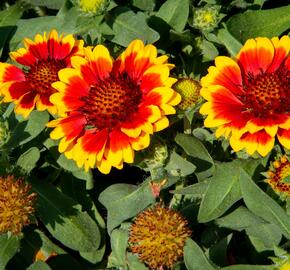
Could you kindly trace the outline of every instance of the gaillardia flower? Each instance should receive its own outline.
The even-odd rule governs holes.
[[[56,127],[51,134],[51,139],[60,139],[59,151],[64,152],[67,158],[75,160],[80,168],[84,166],[86,170],[96,167],[103,173],[109,173],[111,167],[122,168],[123,162],[132,163],[134,159],[134,152],[148,147],[150,140],[150,134],[163,129],[170,125],[166,115],[175,113],[174,105],[178,104],[182,98],[171,87],[176,80],[168,76],[172,65],[167,64],[167,56],[157,57],[157,49],[152,45],[144,46],[141,40],[134,40],[115,62],[112,58],[107,49],[100,44],[94,48],[84,48],[85,57],[72,56],[72,68],[63,69],[59,73],[60,81],[53,84],[54,88],[58,90],[50,99],[57,107],[62,117],[49,123],[49,127]]]
[[[276,137],[285,148],[290,149],[290,60],[289,56],[290,40],[289,36],[283,36],[280,40],[276,37],[271,39],[263,38],[249,39],[242,48],[237,56],[236,60],[226,57],[217,57],[215,60],[215,66],[211,66],[208,71],[208,75],[202,78],[201,83],[202,85],[201,94],[207,101],[201,108],[200,113],[207,115],[204,124],[207,127],[217,127],[216,134],[217,137],[223,135],[230,138],[230,144],[235,152],[244,148],[251,155],[257,151],[260,155],[265,156],[272,150]]]
[[[181,95],[182,99],[182,100],[178,105],[179,109],[185,110],[195,105],[199,101],[200,97],[200,91],[201,87],[198,81],[196,81],[190,78],[183,78],[179,80],[173,85],[173,89]]]
[[[270,168],[267,173],[267,179],[266,181],[272,188],[282,199],[286,197],[286,198],[290,196],[290,162],[288,157],[284,155],[279,158],[273,162],[270,166]]]
[[[22,230],[23,226],[30,224],[30,217],[34,212],[34,205],[36,194],[31,192],[31,187],[29,184],[25,184],[22,178],[16,179],[12,175],[5,177],[0,177],[0,234],[3,233],[10,232],[14,234],[19,234]]]
[[[58,71],[63,68],[70,66],[70,62],[71,56],[82,53],[83,41],[76,41],[72,35],[63,36],[59,36],[54,29],[47,36],[45,32],[43,36],[39,34],[36,35],[33,41],[27,38],[24,41],[25,48],[21,48],[14,52],[10,52],[10,57],[18,63],[24,66],[22,70],[14,65],[6,63],[0,63],[0,95],[4,96],[3,102],[15,102],[15,112],[22,115],[26,118],[35,107],[38,111],[48,110],[51,114],[56,114],[56,107],[50,102],[49,98],[56,90],[51,87],[52,82],[58,81]]]
[[[148,265],[152,269],[156,269],[172,268],[177,261],[183,256],[183,249],[186,239],[191,236],[191,232],[187,225],[187,221],[178,212],[161,206],[158,204],[155,206],[140,213],[136,218],[130,229],[129,242],[131,251],[139,256],[140,260]]]

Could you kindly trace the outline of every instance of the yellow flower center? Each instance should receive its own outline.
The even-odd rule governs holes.
[[[114,128],[126,120],[130,118],[131,115],[137,112],[142,97],[142,93],[138,85],[137,85],[125,74],[115,77],[110,77],[91,87],[88,96],[81,99],[85,102],[85,106],[81,110],[86,117],[88,125],[98,128],[100,130],[104,128]]]
[[[184,110],[194,105],[198,100],[200,96],[200,88],[201,88],[200,84],[196,81],[192,79],[181,79],[173,85],[173,89],[181,95],[182,99],[181,103],[179,103],[178,107]]]
[[[53,59],[45,61],[40,61],[34,65],[25,73],[26,79],[34,90],[42,94],[46,94],[50,95],[55,92],[57,92],[51,86],[52,83],[58,81],[58,71],[61,69],[66,67],[66,65],[64,61],[60,60],[51,60]]]
[[[261,73],[255,76],[248,74],[248,80],[244,86],[244,93],[242,96],[245,106],[245,111],[253,113],[255,117],[266,118],[274,114],[287,113],[290,111],[290,100],[289,102],[290,90],[289,86],[290,84],[290,72],[285,67],[281,67],[276,71],[272,73]]]

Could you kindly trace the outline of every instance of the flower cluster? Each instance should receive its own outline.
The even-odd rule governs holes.
[[[0,92],[4,97],[3,102],[15,102],[15,112],[27,117],[36,105],[37,110],[47,110],[51,113],[57,115],[58,119],[52,121],[47,125],[54,128],[50,135],[52,139],[60,140],[59,149],[67,158],[75,160],[78,166],[87,169],[96,167],[103,173],[109,173],[112,167],[121,169],[124,162],[132,163],[134,159],[134,152],[148,147],[150,142],[150,135],[165,128],[170,124],[166,115],[175,113],[174,106],[181,102],[181,96],[171,88],[177,80],[168,76],[174,65],[167,63],[168,56],[157,56],[157,49],[152,45],[144,45],[141,40],[134,40],[122,54],[115,60],[111,57],[107,48],[101,45],[94,47],[83,47],[83,41],[75,40],[72,35],[59,36],[55,30],[46,35],[36,35],[34,40],[24,39],[25,48],[21,48],[17,51],[10,54],[15,61],[24,66],[22,70],[14,65],[0,62]]]

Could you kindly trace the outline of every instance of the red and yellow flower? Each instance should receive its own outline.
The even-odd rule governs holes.
[[[278,195],[280,195],[282,199],[290,196],[290,184],[289,180],[290,176],[290,163],[289,158],[285,155],[278,158],[273,162],[272,163],[267,173],[267,179],[266,181]]]
[[[274,145],[276,137],[285,148],[290,149],[290,59],[289,55],[290,43],[290,37],[284,36],[280,39],[276,37],[271,39],[263,38],[249,39],[241,49],[235,60],[223,56],[215,58],[215,66],[210,67],[207,75],[201,79],[202,86],[201,94],[207,101],[201,108],[200,112],[207,116],[204,123],[205,127],[216,127],[216,137],[223,136],[230,137],[230,143],[234,151],[238,151],[244,149],[251,155],[256,152],[265,157],[271,151]]]
[[[51,87],[51,83],[58,81],[58,71],[63,68],[70,66],[70,60],[73,55],[82,54],[83,45],[83,41],[76,41],[72,35],[60,36],[54,29],[47,36],[45,32],[43,35],[38,34],[35,36],[34,41],[27,38],[24,41],[25,48],[21,48],[14,52],[10,52],[10,57],[19,64],[23,66],[23,69],[11,64],[5,63],[0,63],[0,93],[3,97],[3,102],[15,102],[15,112],[22,115],[26,118],[35,107],[38,111],[48,110],[51,114],[56,114],[56,107],[49,100],[51,95],[57,91]]]
[[[176,80],[168,76],[173,65],[167,63],[167,56],[157,57],[157,49],[152,45],[144,46],[141,40],[134,40],[115,62],[111,57],[108,50],[100,44],[94,48],[84,48],[85,57],[76,56],[72,58],[72,68],[64,68],[58,73],[60,81],[53,83],[53,87],[59,91],[50,98],[52,103],[56,105],[61,118],[51,122],[47,125],[55,128],[51,134],[51,139],[61,139],[59,146],[59,151],[64,152],[67,158],[75,160],[78,166],[87,169],[96,167],[103,173],[110,173],[111,167],[122,168],[124,162],[132,163],[134,159],[134,152],[148,147],[151,133],[164,129],[170,124],[166,115],[175,113],[174,105],[178,104],[182,98],[171,87]]]

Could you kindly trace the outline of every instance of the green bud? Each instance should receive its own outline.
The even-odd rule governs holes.
[[[215,28],[216,28],[218,24],[220,19],[219,12],[220,8],[217,6],[206,6],[208,7],[199,8],[194,10],[193,17],[193,27],[194,27],[202,31],[210,32],[211,31]]]
[[[103,14],[108,6],[109,2],[109,0],[74,0],[72,1],[74,5],[79,7],[83,14],[94,16],[94,15],[98,15]]]
[[[9,137],[9,130],[7,121],[0,120],[0,147],[1,147],[8,141]]]
[[[162,167],[165,163],[165,162],[168,157],[168,152],[166,144],[162,143],[164,142],[156,141],[158,142],[153,142],[147,150],[148,154],[148,155],[144,160],[144,161],[150,169],[151,168],[155,168]]]

